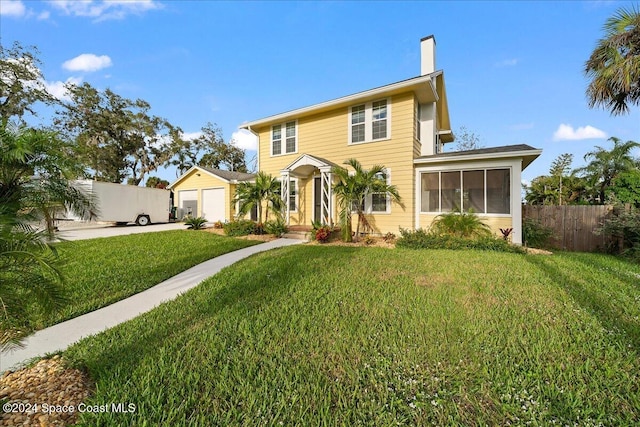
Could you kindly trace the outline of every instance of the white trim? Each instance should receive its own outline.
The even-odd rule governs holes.
[[[236,179],[229,180],[218,175],[212,172],[197,165],[190,168],[166,188],[168,189],[172,189],[188,176],[192,172],[196,170],[207,174],[212,177],[216,178],[226,183],[231,184],[236,184],[240,182],[251,182],[254,180],[245,180],[239,181]]]
[[[532,156],[539,156],[542,152],[542,150],[537,149],[535,150],[527,150],[521,151],[474,154],[452,156],[440,155],[430,156],[427,158],[417,158],[412,162],[417,165],[423,164],[436,163],[472,161],[478,161],[486,159],[507,159],[516,157],[521,158]]]
[[[315,221],[316,215],[316,205],[315,201],[316,195],[315,184],[316,180],[318,180],[320,184],[320,195],[322,190],[321,187],[322,184],[321,175],[312,175],[310,179],[312,183],[312,210],[311,221]],[[320,217],[320,221],[321,221],[322,209],[322,200],[320,200],[320,212],[318,213],[318,217]]]
[[[392,132],[391,119],[392,114],[391,107],[391,97],[376,99],[369,102],[360,103],[349,107],[348,114],[348,145],[354,145],[391,140],[391,130]],[[382,138],[373,139],[373,125],[374,121],[373,116],[373,103],[379,102],[384,100],[386,103],[386,118],[381,120],[386,120],[386,136]],[[354,107],[359,107],[364,106],[365,119],[363,123],[357,123],[364,125],[365,133],[364,141],[352,142],[353,133],[352,131],[354,124],[352,124],[352,111]]]
[[[386,198],[386,207],[385,211],[373,211],[373,203],[372,198],[374,193],[368,195],[365,204],[367,214],[376,215],[384,215],[391,214],[391,197],[387,193]],[[388,185],[391,185],[391,169],[386,168],[382,170],[386,177],[386,181]]]
[[[286,112],[250,122],[240,125],[238,129],[249,129],[247,128],[271,124],[277,124],[282,121],[289,121],[288,118],[297,117],[322,109],[329,108],[334,108],[362,102],[375,97],[386,96],[405,91],[414,86],[421,103],[432,102],[437,102],[439,98],[432,78],[436,77],[442,74],[442,69],[433,73],[409,79],[339,98]]]
[[[272,124],[270,127],[270,136],[269,140],[270,144],[270,153],[271,157],[275,157],[293,154],[298,154],[298,144],[299,140],[298,129],[298,119],[288,120],[284,122]],[[290,152],[286,151],[287,138],[286,133],[287,128],[287,124],[294,122],[294,130],[295,146],[294,151]],[[281,136],[280,140],[280,144],[281,151],[278,155],[273,152],[273,128],[276,126],[280,126]]]
[[[291,176],[290,175],[289,180],[290,182],[288,188],[290,194],[291,190],[291,181],[294,181],[294,185],[295,195],[294,200],[295,206],[294,204],[295,209],[291,210],[288,211],[291,213],[298,213],[299,211],[299,179],[295,177]]]
[[[436,166],[420,167],[415,167],[415,229],[421,228],[420,219],[420,215],[433,215],[436,213],[421,213],[421,173],[428,172],[454,170],[483,169],[504,168],[511,168],[511,192],[510,196],[511,202],[511,212],[509,215],[503,214],[484,214],[485,217],[511,217],[513,230],[512,237],[512,243],[520,245],[522,242],[522,212],[520,184],[521,186],[522,159],[517,158],[515,159],[509,159],[495,160],[491,162],[476,162],[464,164],[453,164]]]
[[[442,211],[442,172],[459,172],[459,176],[460,184],[463,185],[463,172],[474,171],[483,171],[483,187],[484,193],[483,197],[484,201],[483,212],[475,212],[476,215],[484,217],[513,217],[513,202],[509,206],[510,213],[499,213],[487,212],[487,171],[490,170],[508,170],[510,179],[509,194],[510,199],[513,198],[511,181],[514,175],[513,165],[503,165],[501,166],[481,166],[469,168],[465,167],[452,168],[432,170],[423,170],[418,175],[419,180],[417,183],[419,187],[419,197],[416,201],[419,206],[418,214],[433,215],[438,215],[451,211]],[[421,175],[424,173],[438,173],[439,186],[438,203],[438,211],[422,211],[422,184]],[[462,186],[460,190],[459,208],[462,209],[464,201],[463,199],[464,193]]]
[[[309,165],[319,169],[323,167],[331,167],[331,166],[319,159],[311,155],[307,154],[304,154],[299,157],[293,162],[287,166],[281,171],[291,171],[296,169],[301,166],[305,166]]]

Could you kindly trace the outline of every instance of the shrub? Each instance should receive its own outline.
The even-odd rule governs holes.
[[[546,247],[548,240],[552,235],[553,231],[551,228],[543,226],[539,221],[529,218],[528,218],[523,221],[523,242],[526,246],[533,247]]]
[[[607,220],[599,231],[612,236],[614,240],[609,248],[611,253],[619,254],[636,262],[640,262],[640,210],[636,209],[627,209],[620,207],[616,207],[611,218]]]
[[[332,231],[330,227],[326,226],[322,226],[316,230],[314,234],[313,232],[312,234],[318,242],[322,243],[326,243],[329,239]]]
[[[315,240],[316,239],[315,237],[318,230],[323,227],[323,224],[319,221],[312,220],[311,223],[311,232],[310,234],[311,240]]]
[[[482,222],[480,218],[471,210],[468,212],[457,210],[439,215],[433,222],[431,226],[432,232],[438,235],[449,235],[468,238],[475,237],[482,237],[492,235],[489,226]]]
[[[383,238],[385,242],[392,242],[396,240],[396,236],[394,233],[388,232],[388,234],[387,232]]]
[[[223,222],[218,220],[218,221],[215,222],[213,226],[215,230],[216,229],[222,229],[224,224],[223,223]]]
[[[284,234],[289,230],[285,222],[281,217],[275,220],[267,221],[264,226],[264,230],[269,234],[272,234],[278,237],[282,236]]]
[[[203,228],[207,221],[205,218],[201,217],[185,217],[184,223],[187,225],[187,229],[198,230],[204,229]]]
[[[513,231],[513,228],[508,228],[502,229],[504,228],[501,228],[499,229],[502,235],[504,240],[507,241],[509,240],[509,237]]]
[[[225,223],[223,227],[225,234],[229,236],[243,236],[255,233],[256,225],[252,220],[238,220]]]
[[[396,246],[400,248],[417,249],[471,249],[486,250],[515,253],[524,253],[524,249],[518,246],[511,245],[504,239],[489,235],[473,239],[446,234],[440,235],[420,229],[414,231],[402,229],[400,229],[401,236],[398,240]]]

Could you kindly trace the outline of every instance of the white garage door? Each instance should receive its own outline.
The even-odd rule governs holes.
[[[210,222],[221,221],[225,221],[225,192],[224,188],[219,188],[217,189],[208,189],[202,190],[202,216]]]

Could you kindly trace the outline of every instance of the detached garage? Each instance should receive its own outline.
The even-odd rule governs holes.
[[[187,215],[202,217],[211,222],[232,220],[235,215],[235,207],[233,202],[236,186],[238,182],[254,180],[255,175],[251,174],[207,168],[198,166],[194,166],[177,179],[168,188],[174,191],[174,202],[177,209],[177,218],[181,219]]]

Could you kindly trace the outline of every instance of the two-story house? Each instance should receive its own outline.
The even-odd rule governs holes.
[[[368,221],[376,233],[398,232],[399,228],[412,229],[427,228],[437,215],[460,208],[466,211],[472,209],[496,232],[501,228],[513,228],[513,243],[521,243],[521,171],[540,155],[541,151],[524,144],[457,152],[443,152],[443,145],[454,140],[450,122],[444,72],[436,69],[435,40],[432,35],[421,39],[421,72],[419,76],[314,105],[252,121],[241,126],[258,136],[258,170],[281,177],[286,208],[286,219],[290,225],[310,225],[313,220],[329,223],[339,223],[336,201],[332,191],[332,167],[354,157],[366,168],[379,163],[386,167],[385,180],[396,186],[402,198],[403,206],[393,203],[383,194],[372,194],[364,204]]]

